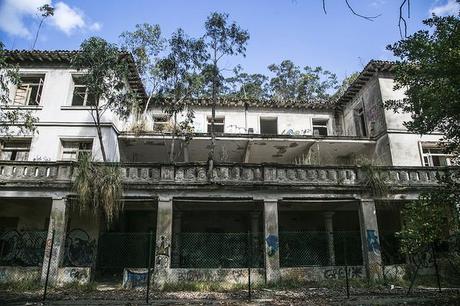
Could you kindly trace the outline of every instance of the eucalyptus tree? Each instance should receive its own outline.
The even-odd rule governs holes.
[[[225,95],[229,97],[239,98],[260,100],[264,100],[268,98],[268,77],[262,74],[250,74],[243,72],[241,66],[238,66],[233,69],[233,76],[229,77],[225,79]]]
[[[208,176],[212,177],[216,139],[215,138],[215,116],[217,101],[222,89],[222,79],[220,61],[226,56],[245,55],[247,43],[250,37],[248,31],[244,30],[234,22],[228,22],[229,14],[213,12],[208,17],[205,23],[205,33],[204,38],[207,50],[209,61],[206,70],[206,75],[211,85],[212,108],[211,121],[211,146],[208,157],[209,163],[209,169]]]
[[[128,87],[127,82],[129,75],[129,68],[127,59],[128,54],[120,52],[120,49],[114,44],[109,43],[103,39],[98,37],[91,37],[84,41],[80,46],[79,52],[76,52],[71,61],[72,67],[82,72],[79,80],[86,88],[86,94],[89,100],[87,105],[97,132],[98,139],[100,144],[103,161],[107,161],[107,157],[103,140],[101,117],[109,110],[117,115],[122,119],[126,119],[138,101],[136,95]]]
[[[35,37],[31,50],[32,48],[32,51],[35,47],[36,43],[38,39],[39,33],[43,24],[47,18],[54,15],[55,8],[49,5],[49,4],[45,4],[37,9],[40,12],[41,18]]]
[[[335,91],[339,88],[337,78],[337,76],[333,73],[320,67],[314,67],[306,66],[302,69],[289,60],[284,60],[279,65],[271,64],[268,68],[274,75],[270,80],[270,89],[271,95],[274,100],[297,100],[301,101],[326,100],[331,97],[331,92]]]
[[[0,134],[4,135],[17,134],[27,134],[35,131],[36,125],[38,118],[29,110],[12,109],[8,107],[12,102],[10,98],[10,85],[20,86],[20,75],[18,71],[18,67],[8,62],[6,52],[6,51],[2,42],[0,42],[0,124]],[[15,126],[14,130],[10,127]]]
[[[167,100],[163,105],[163,112],[172,118],[174,123],[170,152],[170,162],[174,161],[175,136],[180,133],[190,135],[194,116],[192,108],[189,105],[189,101],[200,88],[202,83],[197,73],[207,59],[207,55],[203,39],[194,39],[187,36],[182,29],[178,29],[171,37],[168,41],[168,46],[169,52],[167,56],[159,60],[157,64],[158,75],[161,81],[160,88],[162,95],[166,96]],[[179,125],[177,116],[185,111],[185,120],[181,121]]]
[[[134,31],[125,31],[120,36],[122,50],[129,52],[132,54],[140,75],[148,93],[148,98],[144,107],[143,114],[144,118],[152,98],[157,94],[160,86],[160,81],[158,67],[159,56],[165,47],[165,40],[161,35],[161,27],[157,24],[153,25],[146,23],[141,24],[137,24]]]

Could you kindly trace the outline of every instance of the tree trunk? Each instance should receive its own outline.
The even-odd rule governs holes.
[[[103,141],[102,131],[101,128],[99,110],[97,105],[95,109],[96,111],[96,128],[99,141],[101,150],[102,157],[104,162],[106,162],[107,161],[105,149]]]
[[[212,96],[212,103],[211,126],[211,146],[208,159],[209,166],[208,171],[208,178],[212,180],[213,169],[214,167],[214,163],[215,147],[216,141],[214,123],[215,125],[215,116],[217,101],[217,60],[216,53],[214,50],[214,56],[213,63],[214,69],[213,73]]]
[[[172,137],[170,151],[170,155],[169,159],[172,164],[174,161],[175,142],[175,137],[177,129],[177,112],[175,112],[174,115],[174,121]],[[176,102],[177,101],[173,102],[176,103]]]

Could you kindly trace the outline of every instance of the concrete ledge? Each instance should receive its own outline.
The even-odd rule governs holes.
[[[282,268],[280,269],[281,273],[281,279],[284,280],[309,281],[318,281],[336,279],[345,279],[345,266],[327,266],[323,267],[304,267]],[[364,266],[347,266],[349,279],[363,278],[366,276],[366,272]]]
[[[58,269],[57,284],[58,286],[62,286],[66,284],[72,283],[76,283],[81,285],[88,284],[91,279],[91,267],[63,267]]]
[[[26,281],[35,282],[39,283],[41,274],[41,267],[26,267],[4,266],[0,266],[0,283],[23,282],[28,282]]]

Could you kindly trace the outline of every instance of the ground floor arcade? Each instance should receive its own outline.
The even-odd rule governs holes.
[[[148,265],[154,271],[153,278],[157,283],[200,280],[246,282],[247,267],[252,268],[256,277],[265,282],[274,282],[282,278],[295,277],[317,279],[344,277],[344,266],[353,267],[353,277],[377,276],[383,265],[401,263],[394,235],[400,228],[400,202],[377,201],[347,197],[317,197],[275,198],[233,197],[228,195],[224,197],[182,196],[131,197],[125,200],[123,214],[114,222],[108,225],[99,215],[78,211],[76,202],[70,197],[47,198],[15,197],[4,197],[0,199],[0,281],[8,281],[24,272],[30,277],[44,278],[48,270],[51,281],[62,283],[75,281],[86,282],[92,279],[117,280],[127,284],[144,279]]]

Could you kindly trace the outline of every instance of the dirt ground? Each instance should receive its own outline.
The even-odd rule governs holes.
[[[445,289],[440,293],[433,289],[416,289],[410,295],[406,295],[406,289],[365,289],[351,288],[351,298],[347,298],[345,290],[339,289],[315,288],[304,288],[295,290],[263,289],[255,290],[252,294],[252,299],[248,300],[248,292],[244,290],[233,292],[151,292],[149,305],[460,305],[460,289]],[[99,289],[86,292],[76,291],[71,289],[56,291],[51,290],[46,301],[42,302],[42,291],[26,292],[16,292],[5,290],[0,291],[0,305],[119,305],[134,306],[147,305],[145,299],[145,290],[105,290]]]

